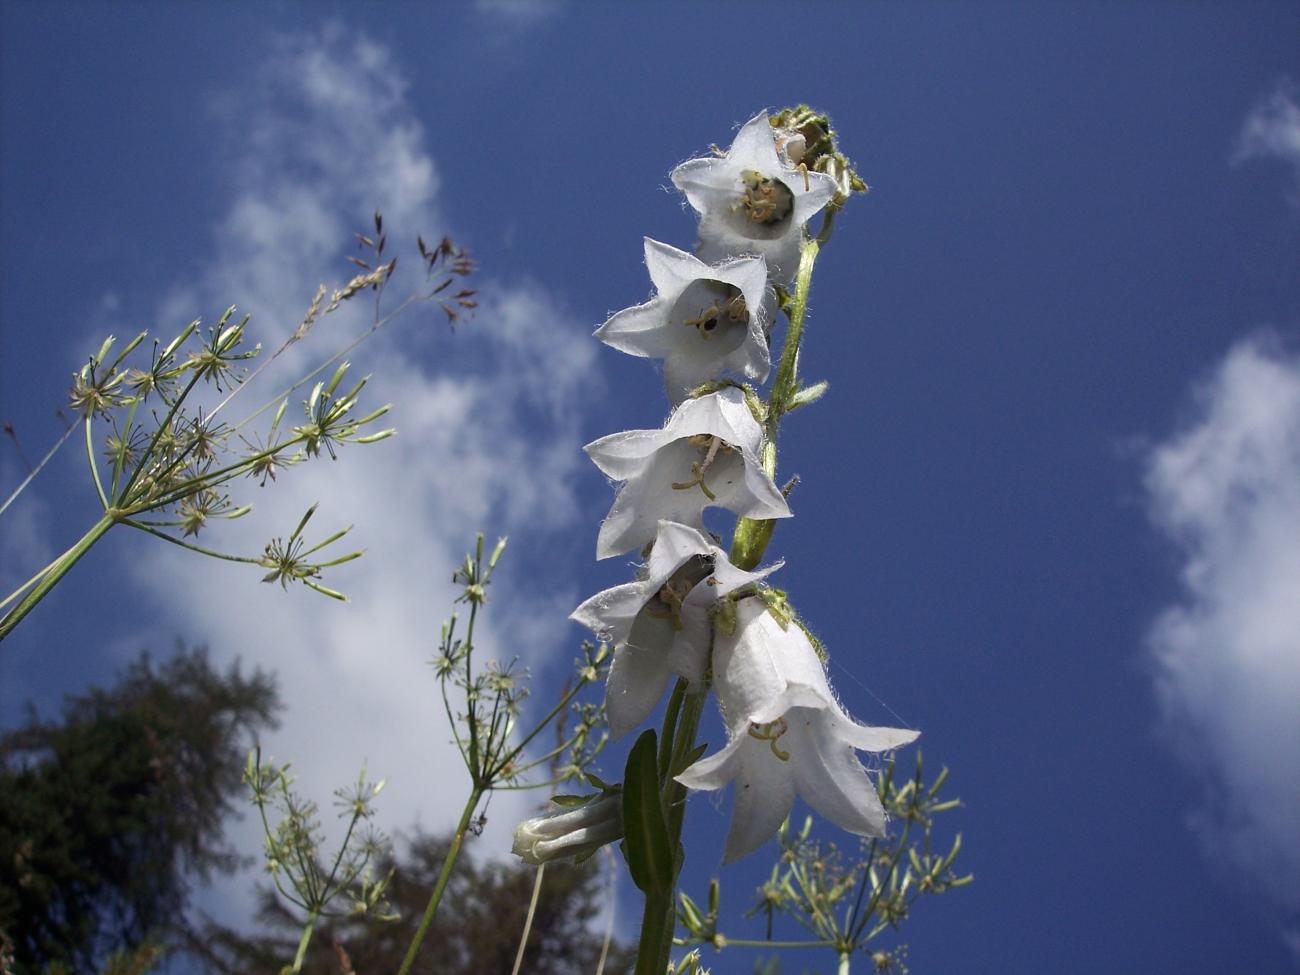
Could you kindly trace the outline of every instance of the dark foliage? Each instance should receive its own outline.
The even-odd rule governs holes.
[[[17,972],[37,972],[49,966],[97,972],[114,952],[132,952],[182,923],[190,877],[204,878],[235,866],[238,857],[222,844],[222,823],[241,798],[241,776],[250,739],[273,722],[279,703],[273,679],[259,671],[247,676],[235,664],[223,674],[213,669],[202,651],[187,651],[158,666],[145,656],[130,666],[113,687],[66,699],[59,721],[41,721],[33,714],[26,725],[0,737],[0,929],[11,938]]]
[[[536,876],[535,868],[513,862],[477,861],[463,854],[412,971],[423,975],[510,975]],[[389,896],[401,919],[392,923],[365,919],[330,922],[318,928],[302,970],[309,975],[390,975],[399,968],[445,857],[450,838],[417,834],[397,866]],[[548,864],[521,972],[536,975],[589,975],[595,971],[604,938],[592,925],[606,895],[595,858],[580,866],[564,863]],[[228,932],[210,931],[201,952],[212,967],[226,975],[249,972],[274,972],[293,958],[303,921],[268,890],[264,892],[263,916],[271,934],[248,940]],[[604,970],[607,975],[626,975],[635,959],[631,948],[613,943]],[[395,864],[381,864],[381,875]]]

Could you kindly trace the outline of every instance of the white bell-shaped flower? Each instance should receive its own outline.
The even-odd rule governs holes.
[[[645,260],[656,294],[649,302],[615,313],[594,335],[615,349],[637,356],[663,359],[668,398],[676,406],[697,386],[728,371],[760,383],[768,377],[770,362],[767,338],[776,302],[768,286],[766,263],[761,257],[738,258],[711,266],[692,255],[646,237]]]
[[[609,558],[643,546],[654,539],[661,519],[703,530],[703,509],[712,506],[724,507],[739,515],[759,519],[785,518],[792,515],[784,497],[758,461],[763,431],[750,412],[741,390],[730,386],[715,393],[686,401],[675,409],[663,429],[626,431],[601,438],[584,448],[595,464],[610,478],[624,482],[598,534],[597,559]]]
[[[779,563],[754,573],[735,567],[721,548],[699,530],[661,520],[652,551],[637,580],[605,590],[587,599],[569,617],[589,628],[615,648],[607,680],[606,713],[612,734],[617,738],[642,724],[654,709],[673,675],[685,678],[693,690],[699,686],[707,666],[712,634],[709,612],[715,601],[745,584],[757,582],[779,568]]]
[[[758,598],[744,598],[738,603],[734,633],[716,635],[713,658],[714,681],[731,739],[724,749],[692,765],[676,778],[691,789],[715,790],[734,780],[736,797],[724,854],[724,863],[749,854],[775,833],[789,812],[796,792],[819,814],[852,833],[874,837],[885,836],[886,815],[873,782],[856,757],[855,750],[882,752],[908,744],[919,736],[915,731],[859,725],[844,713],[833,696],[822,664],[803,630],[793,622],[783,627]]]
[[[701,214],[699,256],[709,263],[742,254],[762,254],[766,259],[769,273],[774,281],[789,282],[797,268],[804,225],[834,198],[837,189],[835,180],[826,174],[795,168],[780,156],[766,111],[743,125],[725,156],[692,159],[678,166],[672,173],[673,183],[685,194],[691,206]]]

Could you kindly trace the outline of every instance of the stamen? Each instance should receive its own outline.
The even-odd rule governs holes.
[[[729,320],[734,323],[739,323],[747,321],[748,317],[748,310],[743,294],[738,294],[731,299],[726,303],[727,313]]]
[[[757,170],[747,170],[740,175],[746,190],[740,196],[739,206],[746,210],[746,215],[750,222],[770,227],[784,220],[793,209],[793,195],[787,186],[775,179],[763,177]]]
[[[675,490],[686,490],[698,486],[709,501],[717,501],[716,496],[704,481],[705,474],[721,450],[735,450],[730,445],[723,442],[719,437],[706,434],[687,436],[687,442],[693,446],[703,448],[707,446],[707,452],[702,462],[691,463],[691,471],[694,475],[694,480],[687,482],[672,482],[671,487]]]
[[[687,490],[698,485],[706,497],[711,501],[716,501],[716,495],[712,492],[704,481],[704,472],[706,467],[697,462],[691,464],[691,470],[695,477],[691,482],[672,482],[671,487],[675,490]]]
[[[790,753],[777,748],[777,740],[788,731],[788,725],[785,719],[781,717],[772,722],[765,724],[751,724],[748,730],[748,734],[757,740],[769,742],[770,748],[775,757],[782,761],[789,761]]]
[[[683,319],[683,324],[696,329],[704,339],[708,339],[718,327],[721,317],[725,314],[728,322],[733,324],[748,321],[748,310],[743,295],[739,293],[719,303],[714,303],[701,310],[698,317]]]
[[[712,572],[713,564],[711,559],[700,556],[695,556],[682,563],[646,605],[643,610],[654,618],[671,620],[674,630],[681,632],[683,625],[681,614],[684,601],[701,578]]]

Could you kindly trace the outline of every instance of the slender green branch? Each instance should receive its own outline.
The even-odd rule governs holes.
[[[409,297],[401,303],[390,313],[372,324],[369,329],[323,362],[316,368],[286,388],[235,424],[232,429],[239,430],[268,409],[278,405],[287,396],[319,376],[350,353],[413,303],[422,297],[417,294]],[[214,415],[231,397],[217,405],[210,416]],[[272,358],[280,354],[281,348]],[[240,388],[248,385],[246,381]]]
[[[465,835],[468,830],[475,810],[484,792],[476,784],[472,790],[464,808],[438,878],[422,917],[420,924],[409,946],[397,975],[408,975],[430,926],[460,853]]]
[[[506,757],[505,762],[513,761],[541,731],[543,731],[553,718],[568,706],[573,699],[590,681],[585,676],[580,676],[573,686],[558,701],[524,738],[520,740]]]
[[[339,847],[329,874],[322,889],[322,893],[328,893],[346,851],[357,822],[360,817],[360,813],[354,812],[347,829],[342,843]]]
[[[831,944],[826,941],[789,941],[742,939],[734,939],[729,936],[724,936],[726,947],[745,947],[783,949],[823,948]]]
[[[291,447],[306,441],[307,437],[302,434],[221,468],[203,473],[172,486],[162,496],[127,508],[132,514],[164,507],[204,489],[209,489],[243,474],[258,461],[278,454]],[[172,463],[160,476],[165,477],[183,461],[183,456]]]
[[[466,706],[470,755],[470,770],[476,789],[484,785],[479,760],[479,738],[477,718],[476,695],[473,691],[469,690],[467,694]],[[478,607],[478,602],[474,601],[470,605],[470,615],[464,643],[465,685],[468,690],[474,688],[472,667],[473,637]],[[481,542],[480,544],[480,563],[481,561]]]
[[[63,556],[58,556],[30,578],[19,586],[8,596],[2,601],[0,601],[0,609],[17,599],[28,589],[39,581],[58,561]]]
[[[307,949],[313,935],[316,921],[318,916],[316,910],[311,910],[300,939],[292,968],[293,973],[301,972]]]
[[[76,428],[76,424],[70,424],[40,461],[6,499],[0,507],[1,516],[8,508],[43,470],[53,458],[58,451],[69,438]]]
[[[119,504],[125,502],[149,461],[153,457],[159,441],[165,430],[169,428],[173,419],[184,401],[201,377],[201,373],[196,369],[190,380],[182,391],[171,404],[165,419],[157,427],[147,450],[142,453],[141,458],[133,470],[130,477],[118,497]]]
[[[184,541],[137,520],[125,518],[122,523],[176,545],[207,556],[226,561],[249,564],[261,564],[260,560],[256,558],[231,555],[204,548]]]
[[[607,903],[607,919],[601,951],[594,975],[603,975],[609,952],[613,939],[615,923],[615,915],[617,903],[616,890],[617,885],[616,876],[616,861],[611,848],[607,846],[601,852],[605,855],[608,866],[607,874],[609,879],[609,883]]]
[[[538,865],[531,897],[525,921],[511,975],[519,975],[536,910],[544,878],[545,863]]]
[[[136,412],[140,402],[140,397],[135,397],[131,401],[121,435],[121,441],[124,445],[129,443]],[[116,498],[118,485],[125,465],[125,459],[127,455],[124,453],[119,456],[121,461],[115,461],[113,465],[113,474],[110,487],[110,493]]]
[[[85,431],[85,444],[88,464],[98,496],[105,511],[110,508],[110,504],[102,484],[94,454],[93,444],[92,417],[88,415],[83,422]]]
[[[0,620],[0,640],[4,639],[106,532],[116,523],[115,514],[106,513],[82,538],[58,558],[44,574],[42,578],[21,602]]]
[[[453,734],[455,742],[465,764],[469,766],[469,755],[458,731],[457,722],[454,716],[446,690],[446,679],[442,678],[439,683],[447,719]]]

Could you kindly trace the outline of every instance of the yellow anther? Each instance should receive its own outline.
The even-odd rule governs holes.
[[[747,170],[740,175],[746,189],[741,195],[739,205],[745,209],[747,217],[751,222],[769,226],[776,224],[787,217],[793,208],[793,193],[779,180],[764,177],[756,170]]]
[[[768,742],[771,750],[775,757],[782,761],[789,761],[791,754],[778,748],[777,740],[788,731],[787,721],[782,717],[772,722],[764,724],[751,724],[748,730],[748,734],[757,740]]]
[[[696,319],[685,319],[683,323],[688,326],[696,328],[704,339],[708,339],[718,324],[718,319],[721,312],[716,303],[703,310]]]

